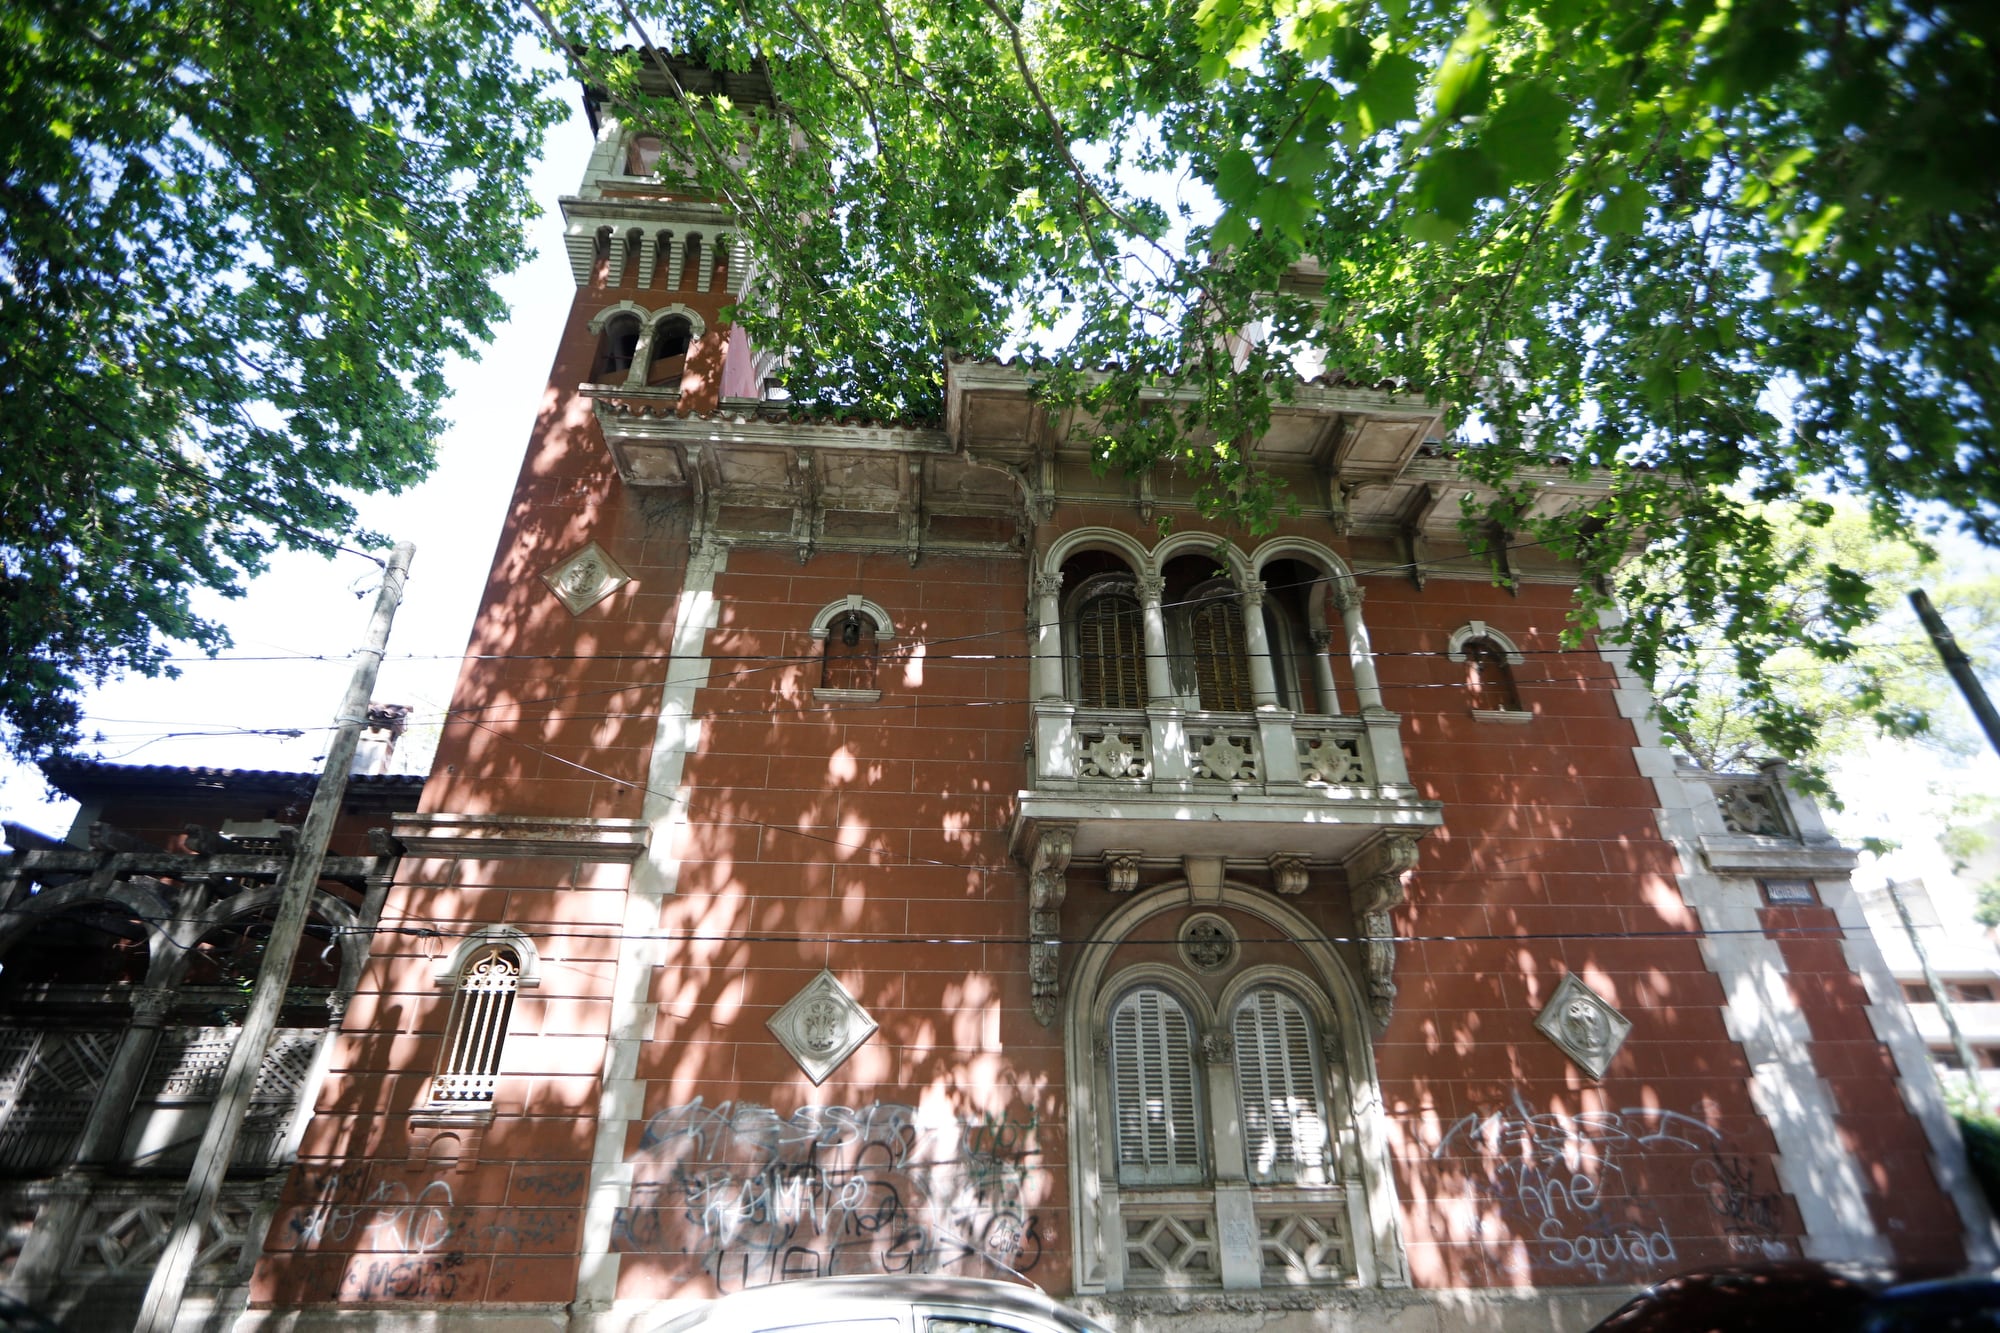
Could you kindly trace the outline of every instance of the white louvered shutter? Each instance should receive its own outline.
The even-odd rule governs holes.
[[[1111,1016],[1111,1068],[1120,1182],[1127,1184],[1167,1184],[1199,1182],[1203,1173],[1192,1023],[1182,1005],[1163,990],[1148,988],[1133,991],[1118,1002]]]
[[[1295,998],[1276,988],[1261,988],[1247,995],[1236,1010],[1233,1025],[1234,1057],[1241,1104],[1245,1151],[1251,1180],[1318,1183],[1325,1179],[1325,1157],[1328,1135],[1313,1051],[1313,1029],[1309,1016]]]

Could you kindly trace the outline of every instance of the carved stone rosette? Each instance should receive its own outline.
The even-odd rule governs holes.
[[[1403,877],[1417,865],[1417,838],[1405,833],[1390,833],[1370,844],[1346,863],[1354,916],[1364,938],[1371,1015],[1377,1035],[1385,1031],[1392,1016],[1396,989],[1393,979],[1394,957],[1394,930],[1390,912],[1405,901]]]
[[[1060,911],[1066,891],[1066,872],[1072,854],[1076,829],[1073,825],[1041,825],[1037,831],[1028,862],[1030,877],[1029,967],[1034,1017],[1044,1028],[1054,1025],[1059,999],[1058,956],[1060,933]]]

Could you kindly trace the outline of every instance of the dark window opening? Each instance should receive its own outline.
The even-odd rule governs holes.
[[[850,610],[837,617],[828,628],[824,645],[822,688],[872,691],[877,688],[878,644],[878,628],[873,618],[859,611]]]
[[[1468,640],[1462,648],[1466,661],[1466,688],[1472,707],[1479,710],[1525,712],[1507,653],[1491,639],[1482,637]]]
[[[622,314],[608,322],[601,336],[596,365],[592,378],[597,382],[606,382],[614,378],[622,379],[631,371],[641,334],[641,327],[637,316]]]

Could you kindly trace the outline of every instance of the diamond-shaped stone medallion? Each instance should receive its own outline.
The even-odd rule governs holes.
[[[1633,1024],[1573,973],[1566,975],[1534,1023],[1537,1028],[1594,1079],[1600,1079],[1631,1030]]]
[[[573,615],[578,615],[612,594],[629,581],[630,576],[595,543],[591,542],[542,573],[542,579]]]
[[[878,1024],[846,990],[830,971],[824,970],[774,1015],[767,1025],[816,1086],[821,1083],[877,1029]]]

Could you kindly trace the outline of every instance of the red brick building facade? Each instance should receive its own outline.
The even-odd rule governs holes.
[[[1303,384],[1255,449],[1301,507],[1263,538],[1202,520],[1179,476],[1103,477],[1033,396],[1030,367],[954,362],[941,425],[806,420],[764,395],[765,361],[724,318],[754,266],[721,208],[649,188],[645,146],[606,122],[582,191],[565,201],[577,284],[421,811],[395,820],[402,860],[237,1327],[650,1331],[691,1298],[803,1276],[857,1272],[1017,1273],[1132,1328],[1195,1318],[1366,1328],[1399,1312],[1437,1327],[1486,1326],[1520,1307],[1579,1327],[1638,1284],[1698,1264],[1791,1257],[1952,1267],[1993,1257],[1989,1226],[1918,1040],[1847,887],[1852,861],[1775,772],[1717,777],[1677,768],[1618,654],[1565,643],[1574,573],[1540,547],[1510,539],[1502,578],[1464,547],[1457,476],[1420,397],[1331,381]],[[1542,504],[1573,504],[1593,486],[1551,474]]]

